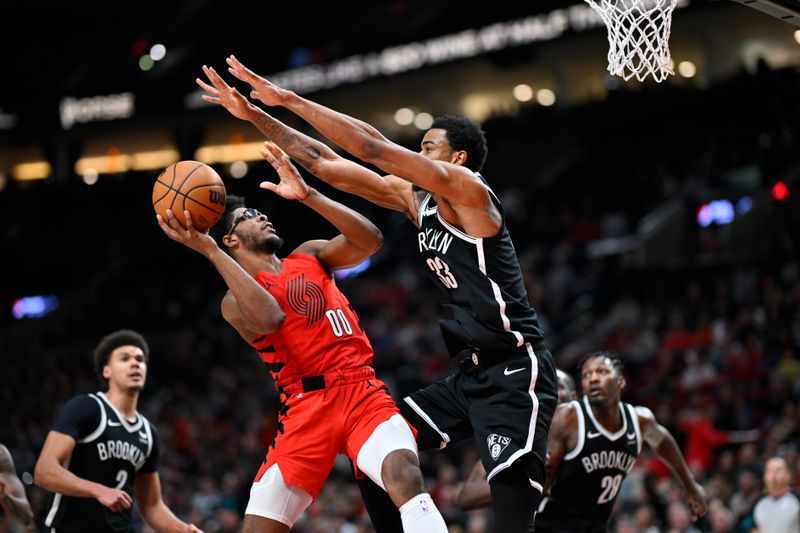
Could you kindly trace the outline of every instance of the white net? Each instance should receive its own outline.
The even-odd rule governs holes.
[[[661,82],[674,73],[670,65],[671,61],[668,43],[671,29],[672,13],[678,0],[585,0],[589,5],[600,14],[608,30],[609,49],[608,54],[608,71],[627,80],[634,77],[643,82],[649,74],[657,82]]]

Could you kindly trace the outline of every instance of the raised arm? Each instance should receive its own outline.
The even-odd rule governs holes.
[[[30,504],[27,499],[24,487],[17,476],[12,456],[6,447],[0,444],[0,507],[2,507],[5,513],[24,525],[29,525],[33,523],[33,513]]]
[[[130,497],[125,491],[97,483],[77,476],[64,467],[76,444],[76,440],[71,436],[55,431],[50,431],[45,441],[34,471],[34,480],[36,484],[51,492],[58,493],[68,496],[91,498],[97,499],[100,503],[114,512],[118,512],[131,507],[132,501]]]
[[[651,410],[637,405],[636,411],[644,440],[654,449],[661,459],[665,462],[682,484],[684,491],[684,496],[692,511],[694,521],[707,512],[707,504],[704,490],[695,480],[684,459],[680,449],[669,431],[658,423]]]
[[[383,242],[383,236],[379,229],[365,217],[340,203],[334,201],[307,185],[287,155],[274,143],[266,142],[262,154],[278,173],[281,181],[276,184],[268,181],[262,182],[261,187],[272,191],[286,199],[299,201],[321,215],[342,233],[329,241],[321,240],[308,241],[297,248],[295,252],[315,255],[330,270],[357,265],[380,248]]]
[[[169,533],[203,533],[197,527],[179,520],[163,501],[160,480],[158,472],[137,473],[135,480],[135,494],[142,516],[147,523],[157,531]]]
[[[207,232],[198,232],[193,226],[191,215],[188,210],[184,212],[188,227],[182,227],[174,217],[171,210],[167,210],[168,220],[163,220],[160,215],[156,217],[161,228],[168,237],[182,244],[206,257],[221,275],[228,287],[230,296],[226,296],[228,303],[233,297],[237,310],[237,323],[231,322],[249,342],[257,335],[272,333],[278,329],[286,317],[275,298],[260,285],[229,255],[219,248],[216,242]],[[225,315],[226,303],[223,299],[223,315]]]
[[[415,207],[410,183],[394,176],[382,176],[359,164],[341,157],[326,145],[284,124],[251,103],[234,88],[228,85],[213,68],[204,66],[203,70],[211,85],[198,78],[196,82],[207,94],[203,95],[203,100],[222,106],[237,118],[250,122],[269,140],[281,147],[291,158],[314,175],[337,189],[360,196],[380,206],[402,212],[415,221]]]
[[[377,129],[362,121],[323,106],[277,86],[257,75],[240,63],[233,55],[227,58],[230,72],[239,79],[251,85],[253,89],[250,96],[269,106],[282,106],[301,117],[329,140],[360,159],[371,163],[388,173],[404,179],[426,190],[444,196],[451,204],[482,209],[490,203],[487,187],[466,167],[443,161],[437,161],[407,149],[385,138]]]

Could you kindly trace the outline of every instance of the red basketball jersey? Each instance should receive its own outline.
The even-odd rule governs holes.
[[[366,335],[359,326],[359,321],[348,300],[339,290],[334,281],[316,257],[306,254],[291,254],[282,261],[281,273],[273,274],[262,271],[256,274],[255,278],[278,302],[287,317],[277,332],[257,338],[251,343],[268,367],[278,387],[301,378],[324,374],[328,372],[371,365],[374,352]]]

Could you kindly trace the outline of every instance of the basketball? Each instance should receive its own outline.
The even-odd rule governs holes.
[[[166,209],[171,209],[174,216],[181,225],[187,227],[183,210],[189,210],[195,228],[199,231],[206,231],[219,219],[225,210],[226,192],[224,183],[215,170],[206,164],[195,161],[185,160],[173,164],[160,173],[155,182],[152,195],[153,208],[166,221]]]

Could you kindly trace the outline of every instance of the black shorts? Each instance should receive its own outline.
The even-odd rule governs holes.
[[[401,412],[418,431],[417,440],[420,449],[443,448],[449,443],[475,437],[482,462],[490,479],[526,453],[531,452],[544,464],[548,431],[557,402],[557,382],[554,364],[550,353],[543,344],[528,344],[502,359],[474,355],[461,361],[460,371],[405,398],[400,404]],[[481,359],[491,362],[485,365]]]

